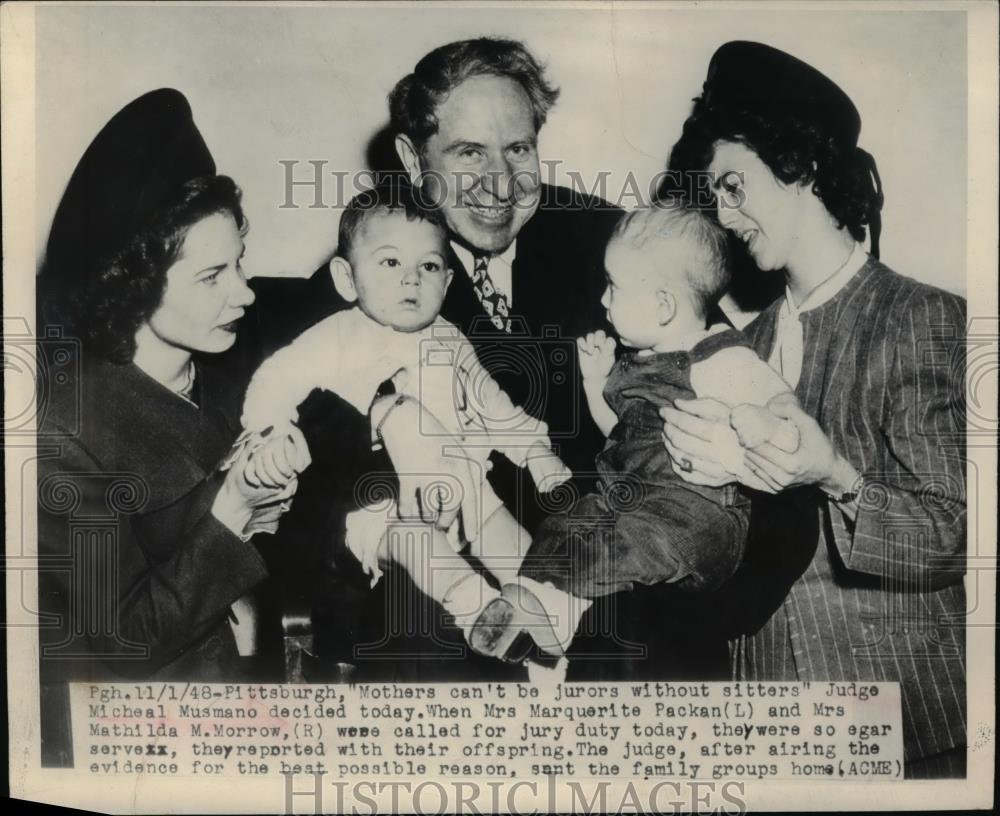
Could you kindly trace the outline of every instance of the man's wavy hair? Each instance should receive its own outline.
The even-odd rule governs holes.
[[[428,140],[438,131],[437,108],[454,88],[470,77],[486,75],[508,77],[519,83],[530,100],[536,133],[541,128],[560,91],[546,81],[543,67],[519,41],[484,37],[449,43],[430,52],[417,63],[413,72],[399,81],[388,97],[392,129],[395,133],[408,135],[418,150],[423,150]]]
[[[39,281],[45,318],[51,324],[60,324],[69,335],[80,339],[86,353],[120,364],[131,362],[135,353],[135,335],[140,326],[151,317],[161,303],[166,284],[166,273],[177,259],[189,228],[205,218],[218,213],[232,214],[242,236],[249,227],[241,206],[241,192],[233,180],[226,176],[205,176],[187,182],[173,200],[159,210],[121,251],[108,258],[100,259],[89,269],[43,270]]]
[[[872,184],[873,161],[866,152],[854,146],[846,146],[832,134],[794,117],[784,117],[778,120],[748,111],[709,108],[699,98],[683,127],[682,135],[671,151],[668,168],[674,177],[706,171],[712,159],[716,142],[723,141],[741,143],[754,152],[781,182],[809,184],[840,227],[845,227],[856,241],[864,241],[868,224],[878,223],[882,202],[880,183]],[[661,196],[675,190],[661,189]]]

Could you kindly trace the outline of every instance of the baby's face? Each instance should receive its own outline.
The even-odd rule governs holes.
[[[624,345],[640,350],[652,348],[663,338],[663,316],[657,292],[663,287],[664,277],[658,270],[658,264],[671,262],[669,258],[659,258],[656,244],[639,249],[618,238],[612,238],[606,249],[605,260],[607,284],[601,303],[607,309],[607,318],[619,335]]]
[[[353,247],[351,263],[352,276],[360,307],[366,314],[379,323],[406,332],[418,331],[432,323],[439,313],[452,275],[448,267],[445,252],[445,240],[442,230],[430,222],[419,219],[409,220],[401,213],[374,214],[364,226]]]

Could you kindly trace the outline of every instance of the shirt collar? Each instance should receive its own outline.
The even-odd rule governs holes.
[[[855,242],[852,252],[843,267],[822,283],[807,296],[799,306],[795,307],[790,289],[786,287],[785,297],[781,312],[791,315],[798,315],[821,306],[835,296],[864,266],[868,259],[868,255],[860,243]]]
[[[498,256],[501,259],[508,265],[512,267],[516,254],[516,238],[505,251]]]
[[[468,274],[471,274],[474,268],[475,259],[473,252],[466,247],[452,240],[451,245],[454,252],[465,268]],[[516,254],[516,238],[506,250],[498,255],[492,255],[491,258],[497,258],[505,262],[507,266],[512,267]]]

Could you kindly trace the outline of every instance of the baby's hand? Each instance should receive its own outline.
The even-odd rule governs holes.
[[[299,429],[292,425],[268,429],[260,434],[261,441],[258,447],[254,448],[244,470],[244,478],[252,487],[278,488],[286,486],[308,467],[311,461],[307,444]]]
[[[766,408],[748,404],[744,404],[732,409],[730,421],[732,427],[736,432],[742,448],[754,449],[767,441],[786,452],[791,453],[797,450],[799,443],[798,429],[794,424],[777,416]]]
[[[584,380],[607,380],[615,361],[616,340],[607,336],[602,329],[577,339],[580,371]]]
[[[534,481],[539,492],[547,493],[572,478],[572,472],[561,459],[541,442],[536,442],[530,449],[526,458],[526,466]]]

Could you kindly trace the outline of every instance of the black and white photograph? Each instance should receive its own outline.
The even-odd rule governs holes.
[[[0,6],[2,49],[7,704],[10,797],[107,813],[616,812],[992,808],[994,786],[998,315],[997,295],[998,7],[990,2],[335,3],[19,3]]]

